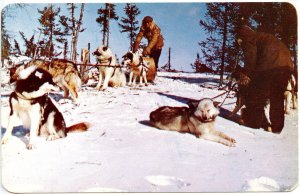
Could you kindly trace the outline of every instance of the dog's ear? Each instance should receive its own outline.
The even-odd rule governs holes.
[[[196,110],[197,106],[198,108],[199,102],[200,101],[191,100],[190,99],[187,103],[190,109],[192,110]]]
[[[218,106],[220,103],[221,102],[213,101],[213,105],[217,108],[218,108]]]

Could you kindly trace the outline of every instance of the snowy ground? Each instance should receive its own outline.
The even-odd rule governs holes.
[[[298,113],[294,109],[291,114],[286,116],[285,127],[282,133],[278,135],[241,126],[225,117],[229,110],[233,110],[235,98],[228,98],[221,109],[221,115],[216,122],[217,129],[236,139],[237,143],[236,147],[227,147],[223,145],[198,139],[192,135],[159,130],[148,125],[149,113],[162,105],[177,106],[184,106],[187,99],[200,99],[204,97],[213,97],[223,92],[214,88],[218,77],[203,74],[183,73],[167,73],[159,72],[155,84],[147,87],[138,87],[110,88],[104,92],[99,92],[91,87],[83,87],[80,96],[80,106],[75,106],[70,101],[61,99],[62,92],[54,96],[57,101],[68,125],[78,122],[89,121],[92,125],[88,132],[69,134],[67,138],[49,142],[40,137],[36,149],[30,151],[25,148],[28,142],[27,131],[18,123],[14,131],[15,137],[7,144],[2,146],[2,185],[11,192],[136,192],[232,192],[255,191],[285,191],[294,189],[298,183]],[[9,113],[8,98],[12,87],[2,87],[1,106],[1,122],[2,134],[5,130]],[[215,100],[222,102],[224,96]]]

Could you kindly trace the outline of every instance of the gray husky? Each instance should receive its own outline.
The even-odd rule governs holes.
[[[188,102],[189,107],[175,107],[165,106],[161,107],[154,111],[150,113],[150,120],[151,124],[158,128],[163,130],[176,131],[184,133],[189,133],[193,134],[199,138],[216,142],[223,144],[227,146],[235,146],[236,141],[223,133],[215,130],[214,123],[215,123],[215,119],[219,113],[217,106],[217,104],[210,99],[206,98],[197,101],[192,101]]]

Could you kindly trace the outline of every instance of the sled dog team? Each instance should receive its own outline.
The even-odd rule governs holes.
[[[78,93],[81,87],[81,80],[75,64],[69,61],[61,59],[55,59],[48,61],[38,59],[16,68],[12,68],[10,72],[11,82],[16,82],[16,86],[9,99],[10,110],[8,125],[5,133],[2,138],[2,144],[6,144],[12,134],[15,120],[18,117],[22,120],[24,127],[29,128],[30,132],[29,142],[26,148],[31,149],[35,147],[35,140],[37,136],[42,136],[49,140],[54,140],[60,138],[66,137],[68,132],[82,132],[87,131],[90,126],[88,122],[83,122],[67,127],[63,117],[48,95],[49,92],[59,90],[58,85],[64,92],[64,97],[68,97],[70,92],[73,100],[76,104],[78,97]],[[214,126],[215,120],[219,113],[218,104],[209,98],[205,98],[198,101],[188,101],[188,107],[177,107],[163,106],[150,113],[150,123],[157,128],[164,130],[176,131],[182,133],[190,133],[201,139],[208,140],[230,146],[235,146],[236,141],[223,133],[216,130]],[[126,78],[125,74],[117,63],[116,58],[108,47],[102,46],[92,53],[96,58],[99,65],[99,81],[96,88],[100,90],[105,90],[108,86],[117,87],[126,85]],[[134,85],[138,76],[140,80],[140,85],[144,84],[147,85],[149,81],[153,81],[156,73],[156,68],[153,59],[148,57],[143,57],[139,49],[136,53],[129,52],[124,55],[122,63],[130,68],[130,72],[128,85]]]

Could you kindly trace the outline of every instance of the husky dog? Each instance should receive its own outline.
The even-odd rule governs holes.
[[[291,75],[291,77],[288,82],[287,88],[284,94],[285,98],[285,114],[290,114],[290,107],[292,106],[293,109],[297,109],[297,93],[295,91],[296,84],[296,80],[294,76],[295,75]]]
[[[106,46],[102,46],[98,48],[92,54],[97,57],[96,58],[99,65],[99,79],[98,83],[96,87],[99,90],[105,90],[108,86],[109,85],[113,87],[118,87],[127,85],[126,84],[126,78],[124,73],[121,68],[117,65],[116,58],[112,53],[111,49]],[[102,79],[104,79],[103,86],[102,83]]]
[[[131,51],[127,52],[123,57],[124,60],[123,60],[122,64],[126,65],[129,67],[130,71],[130,76],[128,85],[132,85],[132,81],[135,84],[136,77],[139,76],[140,80],[140,84],[141,86],[144,79],[145,85],[149,84],[147,83],[149,82],[153,82],[155,78],[156,74],[156,69],[155,64],[153,58],[147,56],[143,56],[142,53],[142,49],[140,48],[134,53]]]
[[[11,111],[10,112],[8,124],[6,131],[2,139],[2,144],[6,144],[12,134],[12,132],[17,116],[21,119],[25,128],[30,128],[30,136],[29,143],[27,146],[28,150],[34,147],[35,140],[37,136],[45,136],[49,140],[66,137],[68,132],[77,131],[86,131],[89,126],[89,123],[79,123],[69,127],[66,126],[63,116],[56,107],[48,96],[47,93],[51,91],[58,91],[58,88],[53,81],[51,74],[43,69],[34,66],[27,68],[20,72],[18,80],[16,82],[16,87],[14,92],[10,95],[9,102]]]
[[[142,49],[138,49],[134,54],[132,51],[127,52],[123,57],[124,61],[123,59],[122,65],[126,65],[130,70],[129,80],[128,84],[130,87],[133,83],[135,86],[136,82],[136,79],[139,75],[140,85],[141,87],[143,84],[143,79],[146,86],[148,85],[147,78],[147,76],[146,78],[149,68],[149,63],[146,63],[143,58],[142,55]]]
[[[72,99],[75,103],[77,103],[78,97],[78,92],[80,91],[81,85],[81,81],[79,73],[76,66],[73,62],[67,60],[61,59],[53,59],[50,61],[48,61],[40,59],[35,59],[37,60],[32,60],[26,64],[21,66],[11,68],[10,71],[11,78],[10,82],[13,82],[17,80],[19,72],[26,68],[31,66],[35,66],[39,68],[41,68],[47,71],[52,75],[53,79],[53,80],[59,87],[63,89],[64,93],[64,97],[66,98],[69,96],[69,92],[71,93]]]
[[[151,124],[158,128],[163,130],[176,131],[184,133],[190,133],[195,135],[196,137],[207,140],[220,143],[231,147],[235,146],[236,141],[223,133],[215,130],[214,123],[215,123],[215,119],[219,113],[217,106],[217,104],[210,99],[206,98],[197,101],[189,101],[188,104],[189,107],[175,107],[165,106],[161,107],[154,111],[150,113],[150,120]]]

